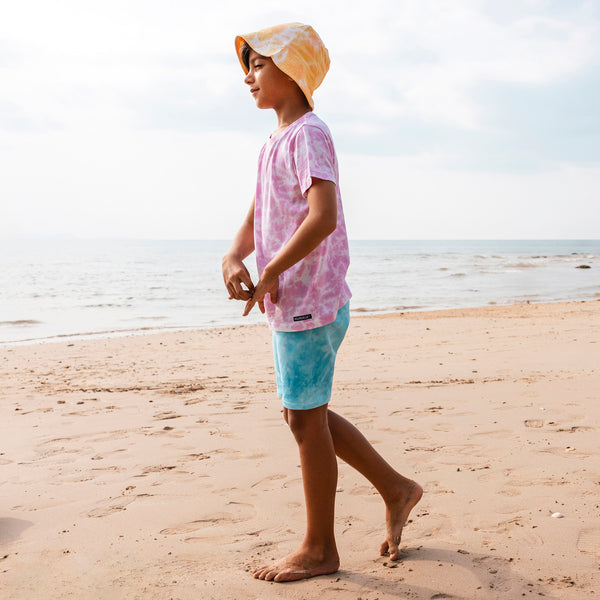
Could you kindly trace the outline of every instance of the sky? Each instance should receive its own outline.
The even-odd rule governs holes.
[[[354,239],[475,239],[600,238],[600,0],[356,0],[285,2],[278,0],[222,0],[212,3],[195,0],[21,0],[0,3],[0,239],[43,237],[178,239],[229,239],[235,234],[250,204],[255,184],[258,151],[276,125],[275,113],[255,108],[233,48],[234,36],[279,23],[298,21],[314,25],[330,51],[331,69],[315,95],[315,111],[332,130],[340,165],[340,182],[349,236]]]

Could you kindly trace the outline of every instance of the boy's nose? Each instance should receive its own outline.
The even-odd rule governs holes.
[[[249,71],[244,80],[245,83],[249,85],[254,81],[254,77],[252,76],[251,71]]]

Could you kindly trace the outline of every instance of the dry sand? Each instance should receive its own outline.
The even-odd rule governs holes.
[[[5,599],[295,599],[512,599],[541,597],[564,600],[600,597],[600,463],[598,441],[600,406],[600,301],[562,304],[528,305],[354,318],[339,356],[332,407],[354,422],[399,471],[421,482],[426,492],[404,531],[402,559],[397,564],[377,555],[383,532],[383,506],[368,482],[341,463],[337,504],[337,537],[343,566],[337,574],[285,585],[253,580],[248,570],[294,550],[302,538],[304,517],[297,451],[275,395],[269,331],[263,326],[7,347],[0,348],[0,598]]]

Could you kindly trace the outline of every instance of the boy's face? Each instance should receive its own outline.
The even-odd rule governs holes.
[[[294,81],[277,67],[273,62],[271,58],[260,55],[251,49],[249,56],[249,70],[247,75],[244,80],[247,85],[249,85],[251,94],[255,100],[257,107],[263,109],[280,107],[284,102],[292,96],[296,97],[299,93],[303,95],[300,89]]]

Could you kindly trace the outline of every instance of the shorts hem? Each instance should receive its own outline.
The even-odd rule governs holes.
[[[285,408],[289,410],[310,410],[328,404],[330,401],[330,397],[327,398],[315,399],[310,402],[302,402],[288,401],[282,398],[282,403]]]

